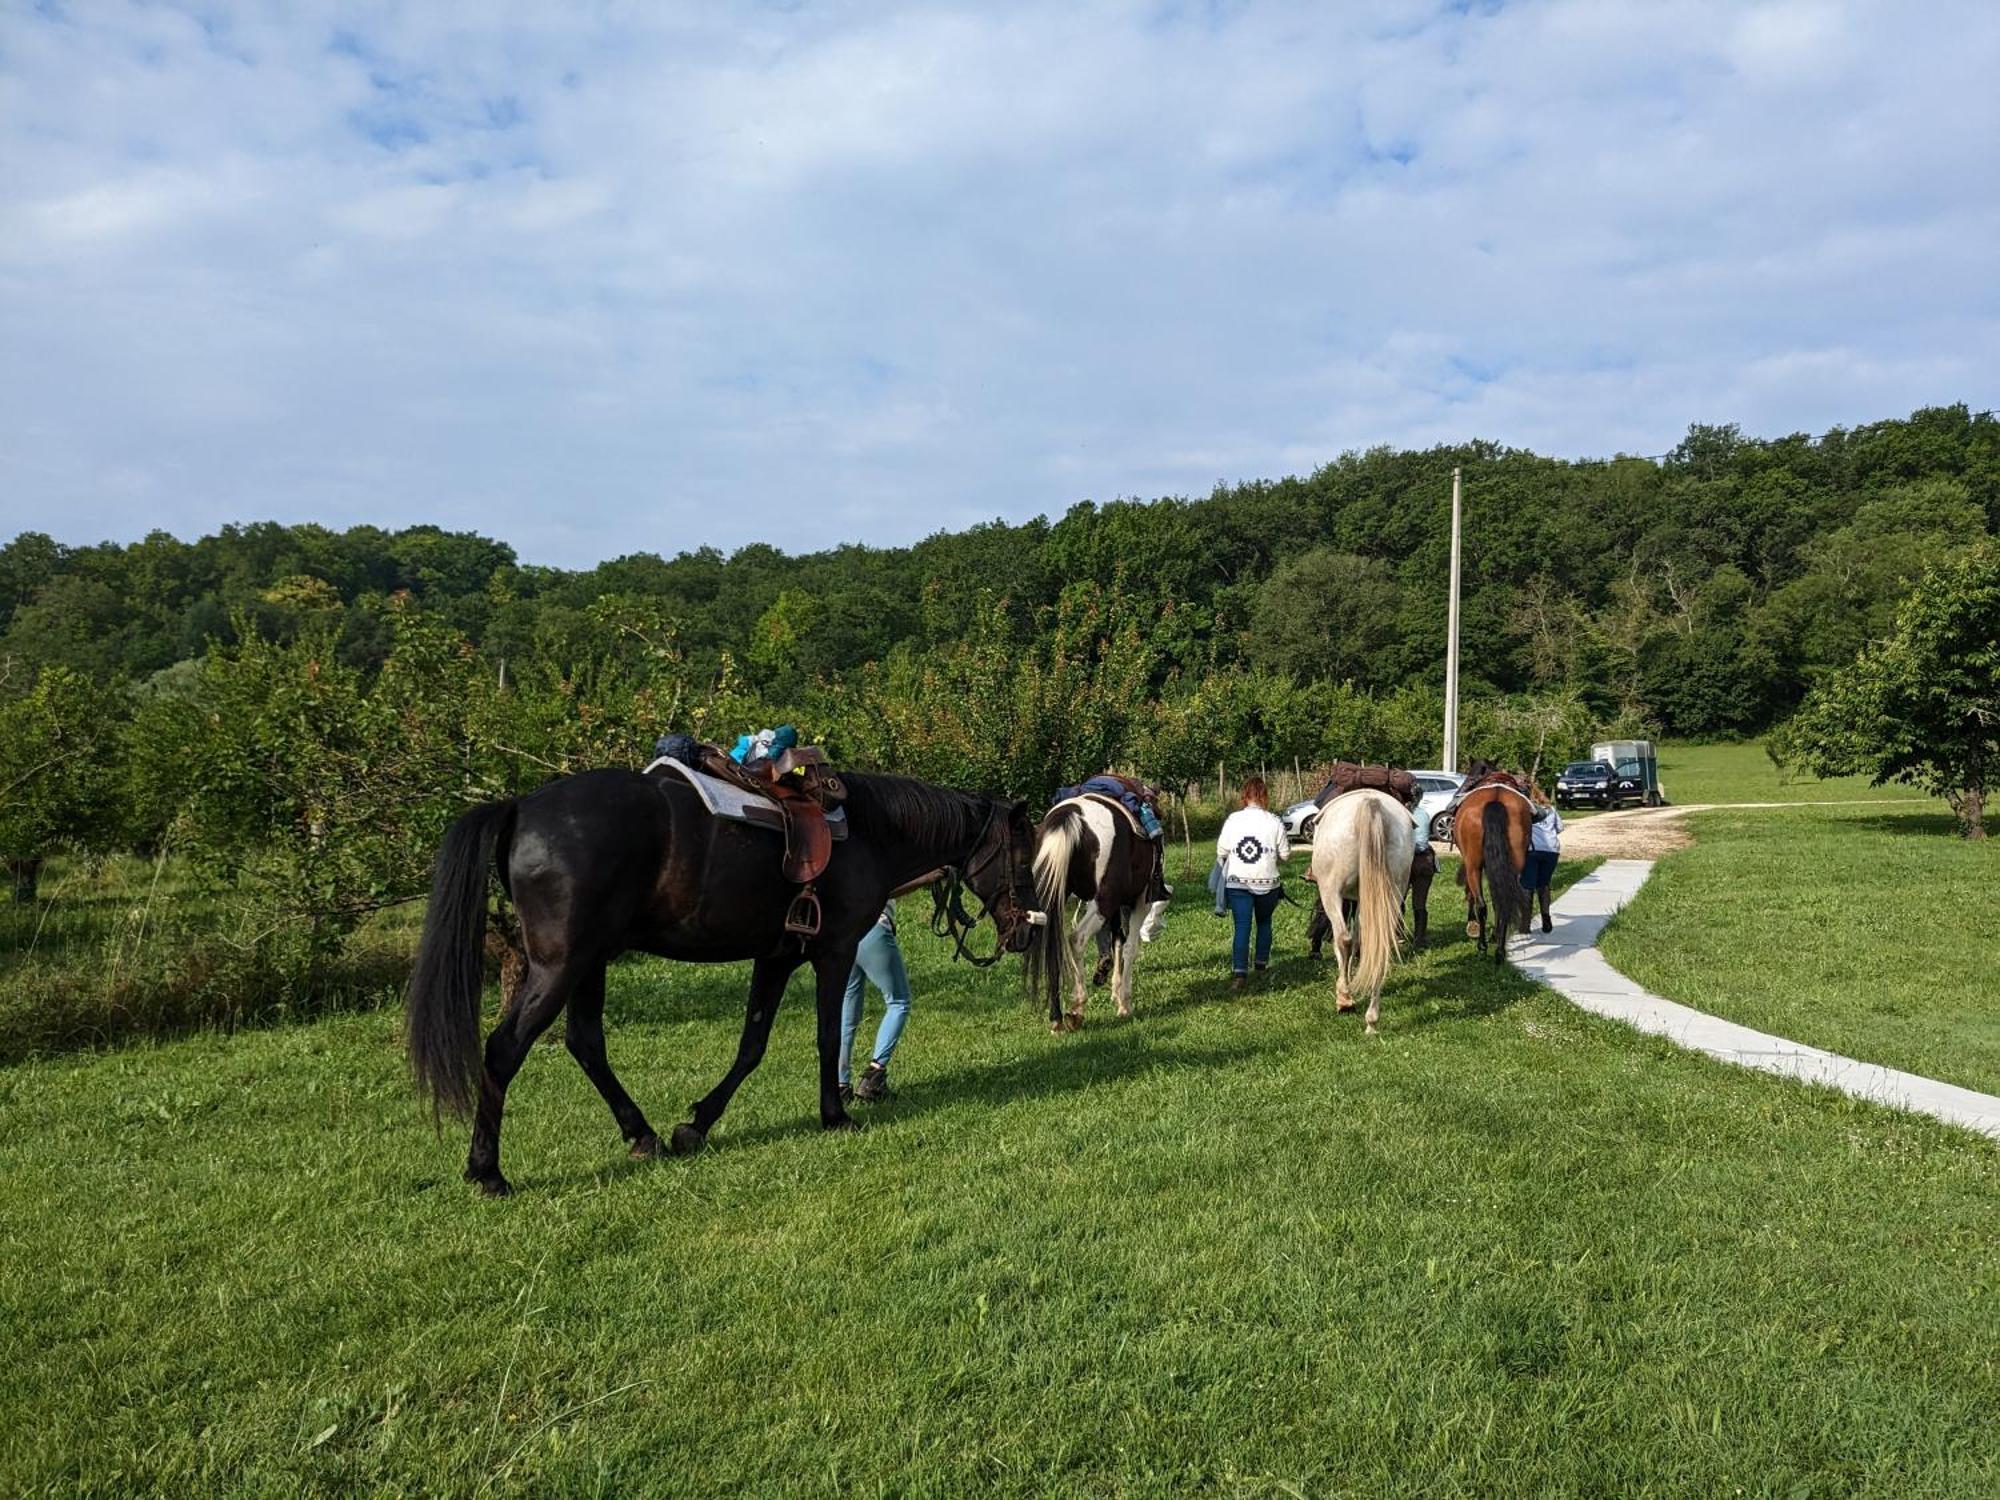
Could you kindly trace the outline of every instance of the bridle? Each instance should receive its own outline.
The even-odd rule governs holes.
[[[991,862],[1008,854],[1011,841],[1004,836],[985,847],[1002,804],[992,801],[972,847],[975,857],[960,865],[945,866],[941,878],[931,886],[934,902],[931,928],[935,935],[952,939],[956,957],[982,969],[993,966],[1006,956],[1008,938],[1024,923],[1036,925],[1041,912],[1024,912],[1015,899],[1011,880],[1004,881],[995,899],[989,904],[970,883]],[[986,916],[992,915],[1000,946],[990,955],[978,955],[967,946],[965,938]],[[976,915],[967,911],[962,895],[969,886],[982,909]]]

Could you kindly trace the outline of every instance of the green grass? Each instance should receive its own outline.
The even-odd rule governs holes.
[[[1931,800],[1907,787],[1893,783],[1875,788],[1865,776],[1817,779],[1782,773],[1773,765],[1761,742],[1700,744],[1664,742],[1659,745],[1659,774],[1664,793],[1676,804],[1788,801],[1832,802],[1901,799],[1922,802]]]
[[[1439,882],[1432,948],[1392,977],[1379,1040],[1331,1012],[1330,976],[1298,956],[1303,914],[1285,907],[1272,984],[1237,1003],[1223,998],[1227,931],[1191,889],[1140,969],[1140,1020],[1119,1025],[1101,996],[1082,1035],[1052,1039],[1003,972],[954,967],[908,912],[916,1011],[894,1069],[900,1096],[847,1138],[816,1130],[810,1008],[796,987],[763,1066],[698,1158],[629,1162],[598,1098],[558,1045],[539,1048],[514,1089],[505,1152],[517,1197],[486,1202],[458,1181],[464,1134],[432,1135],[408,1093],[390,1011],[0,1068],[0,1493],[1185,1495],[1994,1494],[2000,1151],[1958,1131],[1684,1054],[1584,1014],[1471,956],[1455,896]],[[740,1017],[743,971],[636,963],[614,972],[611,1056],[658,1126],[669,1124],[726,1066]]]
[[[306,982],[273,973],[268,950],[260,950],[250,935],[269,920],[231,892],[200,879],[183,861],[107,858],[50,860],[34,902],[16,903],[0,895],[0,1064],[66,1050],[112,1045],[136,1036],[170,1036],[205,1027],[259,1024],[381,1004],[400,994],[423,913],[417,902],[372,913],[350,937],[343,952]]]
[[[1955,838],[1953,819],[1932,803],[1907,806],[1752,810],[1693,814],[1695,844],[1660,863],[1636,901],[1608,928],[1601,947],[1613,965],[1656,992],[1702,1010],[1821,1048],[2000,1094],[2000,934],[1994,922],[1995,849]]]

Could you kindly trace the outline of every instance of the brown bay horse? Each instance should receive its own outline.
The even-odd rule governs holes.
[[[1528,853],[1533,809],[1528,797],[1511,778],[1503,776],[1480,783],[1459,802],[1455,815],[1453,840],[1461,856],[1459,879],[1467,895],[1468,935],[1477,939],[1480,952],[1486,952],[1489,928],[1493,928],[1495,961],[1504,960],[1508,932],[1526,933],[1533,917],[1522,879]]]

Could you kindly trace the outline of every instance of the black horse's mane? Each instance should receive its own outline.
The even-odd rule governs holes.
[[[980,833],[990,809],[989,799],[905,776],[842,771],[841,777],[848,790],[847,806],[866,824],[888,823],[905,836],[939,848],[971,840]]]

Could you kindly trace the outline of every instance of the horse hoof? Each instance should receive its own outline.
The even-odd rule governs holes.
[[[828,1131],[858,1131],[862,1129],[862,1123],[850,1116],[844,1114],[834,1119],[823,1121],[822,1129]]]
[[[1063,1030],[1071,1032],[1081,1031],[1083,1024],[1083,1018],[1081,1014],[1075,1013],[1065,1014],[1063,1025]]]
[[[498,1198],[510,1196],[513,1190],[507,1179],[496,1171],[488,1176],[478,1176],[468,1173],[467,1180],[475,1183],[485,1197]]]
[[[1475,940],[1481,937],[1481,925],[1475,921],[1468,921],[1466,925],[1466,936]]]
[[[1365,1025],[1364,1032],[1365,1036],[1378,1036],[1377,1026],[1371,1022]]]
[[[670,1136],[669,1149],[675,1155],[691,1155],[700,1151],[705,1144],[705,1133],[691,1124],[684,1123],[675,1126]]]
[[[635,1159],[649,1159],[658,1157],[662,1150],[661,1144],[656,1134],[649,1132],[632,1141],[629,1154]]]
[[[1355,1009],[1355,1002],[1350,999],[1336,999],[1336,1010],[1339,1015],[1349,1013]]]

